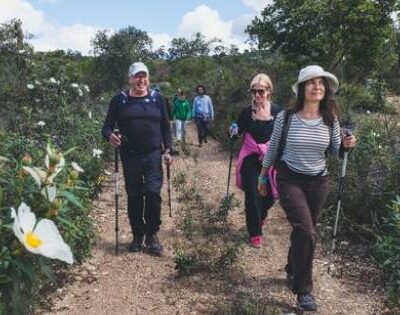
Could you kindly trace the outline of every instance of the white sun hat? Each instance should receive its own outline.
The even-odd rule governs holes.
[[[128,73],[129,77],[135,76],[136,74],[140,72],[145,72],[148,76],[149,74],[149,72],[147,67],[144,63],[140,62],[135,62],[129,67],[129,71]]]
[[[336,76],[331,73],[326,71],[321,67],[317,65],[311,65],[304,68],[302,68],[299,72],[298,80],[292,87],[293,92],[297,95],[298,89],[298,85],[303,82],[305,82],[313,78],[321,77],[325,77],[327,80],[334,93],[338,90],[339,84],[339,82]]]

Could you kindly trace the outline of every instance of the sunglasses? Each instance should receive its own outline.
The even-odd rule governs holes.
[[[254,95],[259,94],[260,96],[264,96],[267,91],[271,91],[270,90],[269,88],[265,89],[251,89],[250,92]]]

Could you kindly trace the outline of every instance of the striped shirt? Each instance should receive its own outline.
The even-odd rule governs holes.
[[[294,113],[289,127],[285,146],[281,158],[291,170],[299,173],[313,176],[319,174],[326,175],[326,158],[325,153],[328,148],[330,153],[334,155],[338,155],[341,141],[339,124],[336,119],[332,128],[328,127],[323,121],[322,117],[317,119],[310,120],[301,118],[295,113]],[[267,168],[272,166],[275,162],[279,144],[282,134],[282,130],[284,119],[284,110],[278,114],[275,122],[273,131],[269,145],[269,149],[263,160],[263,166]]]

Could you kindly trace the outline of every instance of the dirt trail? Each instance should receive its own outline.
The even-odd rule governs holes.
[[[99,231],[97,244],[93,250],[93,257],[82,265],[71,267],[70,281],[49,298],[49,309],[38,311],[41,314],[218,314],[222,304],[229,304],[237,292],[248,292],[260,302],[272,305],[278,310],[277,314],[294,313],[295,297],[285,286],[283,267],[285,263],[290,230],[283,212],[278,203],[270,212],[269,221],[265,229],[263,248],[258,250],[245,245],[238,262],[243,270],[243,277],[228,285],[229,289],[220,288],[218,283],[204,284],[201,277],[195,276],[185,279],[177,279],[173,258],[173,244],[180,232],[177,227],[180,221],[178,210],[179,206],[173,196],[174,218],[168,218],[166,183],[163,188],[163,198],[162,225],[159,236],[164,246],[164,254],[160,259],[144,253],[134,254],[127,251],[127,246],[132,239],[126,211],[126,200],[124,192],[121,197],[120,226],[120,254],[116,257],[114,253],[115,236],[114,231],[114,201],[112,177],[94,207],[94,215]],[[358,278],[340,277],[330,277],[327,273],[328,258],[318,249],[314,265],[315,293],[319,307],[319,314],[384,314],[383,298],[381,290],[374,290],[374,284],[367,278],[363,282]],[[217,142],[210,141],[201,148],[196,147],[194,124],[189,124],[188,141],[192,154],[198,152],[197,165],[199,189],[208,200],[218,203],[225,192],[228,166],[228,153],[220,151]],[[234,232],[243,233],[245,226],[243,209],[229,213],[229,218]],[[172,172],[183,167],[195,170],[195,164],[192,158],[179,156],[173,164]],[[354,261],[349,261],[344,268],[358,268],[359,264],[355,256]],[[232,185],[231,189],[243,204],[243,194]]]

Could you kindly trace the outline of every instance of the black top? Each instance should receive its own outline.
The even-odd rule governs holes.
[[[237,122],[239,129],[239,134],[243,134],[245,132],[249,132],[250,134],[258,144],[262,143],[266,143],[270,138],[273,130],[274,122],[278,113],[283,109],[279,106],[271,103],[271,115],[273,119],[268,121],[256,120],[252,120],[252,106],[248,106],[242,110],[238,118]]]
[[[126,151],[130,151],[136,153],[147,153],[161,147],[161,144],[164,144],[165,148],[171,148],[172,139],[170,126],[164,98],[160,94],[153,91],[144,97],[131,97],[126,90],[125,95],[121,93],[113,97],[110,103],[102,130],[103,135],[107,140],[117,124],[120,132],[124,139],[121,150]]]

